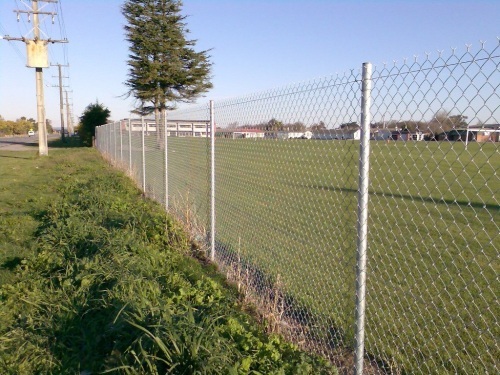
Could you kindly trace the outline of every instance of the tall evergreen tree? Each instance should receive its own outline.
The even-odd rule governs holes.
[[[181,15],[182,1],[178,0],[127,0],[122,7],[122,12],[127,22],[124,27],[126,34],[126,40],[130,43],[128,64],[129,68],[128,80],[124,83],[129,87],[128,95],[137,98],[137,112],[143,115],[154,112],[157,126],[159,122],[159,113],[176,108],[177,102],[191,102],[212,87],[210,80],[211,65],[208,54],[208,50],[197,52],[193,49],[197,40],[190,40],[185,38],[189,32],[184,22],[186,16]]]

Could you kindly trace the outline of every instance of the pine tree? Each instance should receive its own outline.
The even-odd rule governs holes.
[[[208,50],[199,52],[193,50],[197,40],[189,40],[185,38],[189,32],[184,22],[186,16],[181,15],[182,1],[178,0],[127,0],[122,7],[122,12],[128,24],[124,27],[126,34],[126,40],[130,43],[128,64],[129,68],[128,80],[124,83],[129,87],[128,95],[134,96],[137,101],[137,113],[144,115],[154,112],[158,130],[159,118],[159,112],[175,109],[177,102],[192,102],[202,94],[212,88],[210,77],[211,64],[209,60]]]

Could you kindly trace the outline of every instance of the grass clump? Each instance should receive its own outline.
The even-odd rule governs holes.
[[[265,336],[252,318],[239,310],[236,293],[194,260],[186,257],[189,247],[188,239],[177,223],[164,213],[161,207],[142,198],[137,190],[125,176],[110,171],[92,150],[76,150],[55,152],[53,167],[63,166],[67,173],[59,176],[55,197],[50,204],[25,209],[32,214],[33,228],[31,247],[32,252],[20,260],[15,276],[0,287],[0,374],[71,374],[80,373],[165,374],[329,374],[337,371],[323,360],[305,354],[278,336]],[[73,157],[65,158],[71,152]]]

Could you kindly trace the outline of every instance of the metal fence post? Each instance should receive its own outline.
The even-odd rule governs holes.
[[[141,133],[142,153],[142,182],[143,192],[146,193],[146,172],[145,153],[145,135],[144,122],[144,118],[145,117],[141,116]]]
[[[131,134],[132,136],[131,127],[131,120],[129,117],[128,122],[128,137],[129,155],[129,173],[132,173],[132,147]]]
[[[107,156],[111,161],[111,126],[109,125],[107,125],[107,151]]]
[[[362,375],[363,371],[364,347],[365,306],[366,286],[366,263],[368,220],[368,208],[369,168],[370,138],[370,124],[371,118],[370,114],[372,82],[371,78],[372,74],[372,67],[371,63],[363,63],[362,72],[362,94],[361,105],[362,109],[361,118],[361,136],[359,166],[358,217],[357,229],[358,233],[357,242],[357,263],[356,286],[356,336],[355,359],[355,375]]]
[[[123,162],[123,147],[122,130],[122,122],[121,119],[118,123],[119,125],[120,143],[120,162]]]
[[[215,261],[215,129],[214,108],[214,104],[213,100],[210,100],[210,126],[211,148],[211,236],[210,240],[211,250],[210,256],[212,261]]]
[[[116,126],[116,122],[112,124],[113,130],[114,155],[114,160],[112,161],[116,162],[117,158],[117,141]]]
[[[164,111],[164,161],[165,167],[164,171],[165,175],[165,208],[168,212],[169,205],[169,201],[168,180],[168,142],[167,138],[168,134],[168,128],[167,113],[165,109]]]

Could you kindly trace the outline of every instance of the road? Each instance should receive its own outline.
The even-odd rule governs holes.
[[[14,137],[0,137],[0,151],[19,151],[38,150],[38,135],[30,137],[26,136]],[[61,135],[55,134],[47,136],[49,140],[56,139]]]

